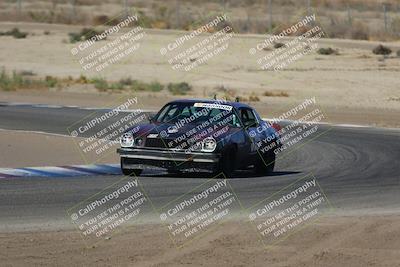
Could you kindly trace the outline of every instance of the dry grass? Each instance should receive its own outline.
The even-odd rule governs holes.
[[[18,72],[16,71],[8,72],[3,68],[0,73],[0,90],[7,91],[14,91],[20,89],[46,89],[55,87],[59,84],[59,80],[56,78],[51,76],[47,76],[43,79],[41,78],[31,77],[34,76],[33,72]]]
[[[271,92],[273,91],[265,91],[263,94],[263,96],[272,97],[289,97],[289,94],[283,91]]]
[[[83,75],[75,79],[71,77],[63,78],[59,78],[52,76],[45,76],[44,78],[36,77],[36,74],[31,71],[21,71],[19,72],[15,71],[9,72],[4,69],[0,70],[0,90],[7,91],[12,91],[24,89],[38,89],[61,88],[65,88],[74,85],[89,85],[102,92],[113,91],[142,91],[155,93],[167,89],[173,95],[184,95],[190,92],[193,88],[187,83],[170,83],[166,85],[162,84],[157,81],[154,81],[149,83],[131,79],[130,77],[124,78],[117,81],[109,81],[101,77],[89,78]]]
[[[260,99],[257,95],[253,94],[249,96],[249,102],[259,102],[260,100]]]
[[[140,18],[139,24],[147,28],[176,29],[191,30],[209,21],[217,15],[226,12],[229,17],[229,23],[233,28],[235,32],[244,33],[265,33],[269,31],[269,27],[267,1],[245,0],[209,0],[203,1],[185,0],[138,0],[136,1],[128,1],[129,7],[134,9],[133,13],[138,13]],[[385,33],[382,3],[374,0],[313,0],[312,5],[312,12],[316,13],[318,21],[317,22],[330,37],[369,40],[389,40],[397,38],[400,27],[400,2],[393,0],[386,0],[389,19],[389,30]],[[0,15],[0,21],[22,21],[86,25],[115,24],[125,15],[120,12],[124,9],[123,1],[115,0],[98,1],[92,0],[84,0],[76,1],[75,8],[71,6],[70,1],[64,0],[40,0],[32,2],[23,0],[22,11],[18,13],[15,1],[7,1],[1,4]],[[295,23],[307,13],[306,1],[283,0],[273,2],[273,32],[280,31],[284,28]],[[122,14],[116,19],[110,19],[117,14]],[[305,26],[300,32],[307,30]]]

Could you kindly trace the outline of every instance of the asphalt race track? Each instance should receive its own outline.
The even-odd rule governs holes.
[[[271,176],[258,177],[248,171],[240,171],[229,182],[245,208],[274,193],[292,181],[312,173],[316,178],[334,208],[334,212],[346,214],[361,214],[371,212],[384,214],[388,210],[398,210],[400,201],[400,131],[392,129],[346,127],[332,127],[322,124],[318,129],[319,137],[303,144],[297,149],[277,160],[275,171]],[[87,176],[68,178],[59,177],[55,178],[37,177],[4,179],[0,179],[0,224],[4,230],[17,228],[26,229],[37,228],[72,227],[65,211],[79,202],[109,186],[122,177],[115,175],[113,176]],[[68,134],[67,127],[92,111],[76,108],[58,108],[36,107],[28,105],[11,105],[0,104],[0,128],[17,130],[38,131],[60,134]],[[177,176],[160,173],[146,173],[139,180],[155,206],[159,206],[186,193],[210,178],[201,174],[181,175]]]

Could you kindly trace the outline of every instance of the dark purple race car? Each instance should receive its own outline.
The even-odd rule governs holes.
[[[165,105],[155,116],[151,117],[149,123],[137,125],[125,132],[121,138],[121,148],[116,151],[120,154],[122,172],[126,175],[140,175],[143,169],[162,169],[172,173],[176,173],[184,171],[192,171],[211,172],[217,174],[223,172],[225,176],[230,177],[236,169],[247,169],[252,167],[260,174],[266,174],[274,170],[275,156],[274,149],[260,149],[260,147],[279,148],[280,144],[279,137],[279,126],[263,121],[257,112],[248,105],[238,102],[229,102],[221,100],[186,99],[171,102]]]

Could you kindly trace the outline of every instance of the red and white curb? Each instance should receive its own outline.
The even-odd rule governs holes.
[[[0,179],[8,178],[27,177],[66,177],[85,176],[108,175],[121,175],[120,164],[93,164],[91,165],[78,165],[58,166],[54,167],[50,166],[46,167],[35,167],[13,168],[0,168]]]

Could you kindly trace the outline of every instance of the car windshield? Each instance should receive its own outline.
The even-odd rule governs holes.
[[[164,123],[175,123],[179,122],[190,123],[196,123],[207,121],[217,121],[223,120],[225,124],[235,127],[240,127],[239,121],[236,115],[233,111],[233,107],[225,104],[213,103],[193,102],[191,103],[180,102],[176,103],[170,103],[163,107],[155,117],[153,121]]]

